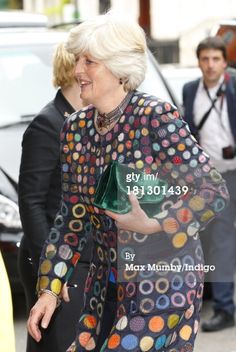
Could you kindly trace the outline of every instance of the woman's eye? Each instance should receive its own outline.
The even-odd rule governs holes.
[[[88,59],[86,59],[86,64],[92,64],[94,62]]]

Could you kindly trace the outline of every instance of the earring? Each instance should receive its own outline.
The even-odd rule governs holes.
[[[119,80],[119,84],[122,85],[123,83],[123,81],[121,77]]]

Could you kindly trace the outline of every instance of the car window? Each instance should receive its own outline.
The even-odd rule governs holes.
[[[163,75],[167,81],[170,87],[174,93],[176,97],[181,106],[183,104],[182,99],[182,92],[184,84],[193,80],[197,79],[201,76],[201,72],[199,68],[197,67],[181,67],[177,66],[161,65],[160,67]]]
[[[0,27],[4,28],[31,27],[29,28],[38,27],[46,27],[48,24],[48,20],[47,16],[41,14],[31,13],[25,12],[21,10],[12,10],[10,11],[0,11]]]
[[[41,110],[46,103],[53,98],[55,91],[52,85],[52,55],[53,45],[41,45],[37,46],[33,45],[1,48],[0,53],[0,78],[1,82],[0,89],[0,97],[1,101],[0,108],[0,126],[4,126],[13,123],[32,117]],[[145,80],[138,89],[140,90],[155,95],[165,100],[172,102],[173,101],[168,91],[157,67],[153,61],[154,60],[149,54],[147,74]]]
[[[0,32],[0,51],[0,136],[1,146],[6,145],[11,145],[6,155],[4,148],[0,148],[0,164],[16,181],[18,177],[21,148],[22,135],[27,126],[28,122],[55,96],[55,90],[52,84],[52,56],[55,44],[67,38],[68,33],[60,31],[49,31],[47,32],[39,30],[36,32],[29,31],[20,32]],[[146,77],[139,90],[159,97],[160,98],[176,104],[168,90],[160,72],[159,67],[149,51],[148,60],[148,68]],[[27,122],[19,126],[18,123]]]
[[[31,46],[25,47],[1,48],[0,53],[0,79],[1,83],[0,88],[0,97],[1,101],[0,108],[0,126],[13,123],[25,118],[28,116],[33,116],[52,98],[55,93],[55,91],[52,86],[52,69],[51,64],[52,46],[42,45],[38,47]]]
[[[148,60],[147,71],[145,79],[141,85],[140,84],[139,90],[151,94],[169,102],[174,103],[173,99],[164,82],[164,80],[160,73],[159,69],[157,65],[154,61],[155,59],[149,53]]]

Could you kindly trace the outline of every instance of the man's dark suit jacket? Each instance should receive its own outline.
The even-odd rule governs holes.
[[[197,134],[197,130],[194,124],[193,107],[196,94],[200,81],[199,79],[188,83],[184,85],[183,90],[183,96],[184,114],[184,118],[189,125],[191,132],[195,135]],[[236,142],[236,89],[235,78],[230,77],[228,73],[225,76],[226,88],[226,93],[225,91],[227,101],[228,111],[231,129],[233,135]],[[209,108],[206,108],[206,112],[207,110]]]
[[[39,260],[44,242],[48,235],[50,227],[53,225],[53,221],[60,204],[61,194],[61,179],[60,156],[60,132],[65,119],[65,115],[71,114],[75,111],[59,90],[54,100],[47,104],[39,114],[35,118],[24,133],[22,145],[22,155],[19,180],[19,205],[22,224],[23,225],[24,235],[21,245],[23,249],[28,249],[30,254],[37,274]],[[81,261],[89,262],[91,249],[87,245]]]

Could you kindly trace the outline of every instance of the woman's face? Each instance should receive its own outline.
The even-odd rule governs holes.
[[[103,100],[108,98],[113,95],[116,90],[120,87],[119,79],[114,76],[106,67],[103,62],[93,58],[91,55],[84,55],[79,56],[76,60],[76,65],[75,74],[81,88],[81,97],[86,103],[95,105],[100,104]]]

